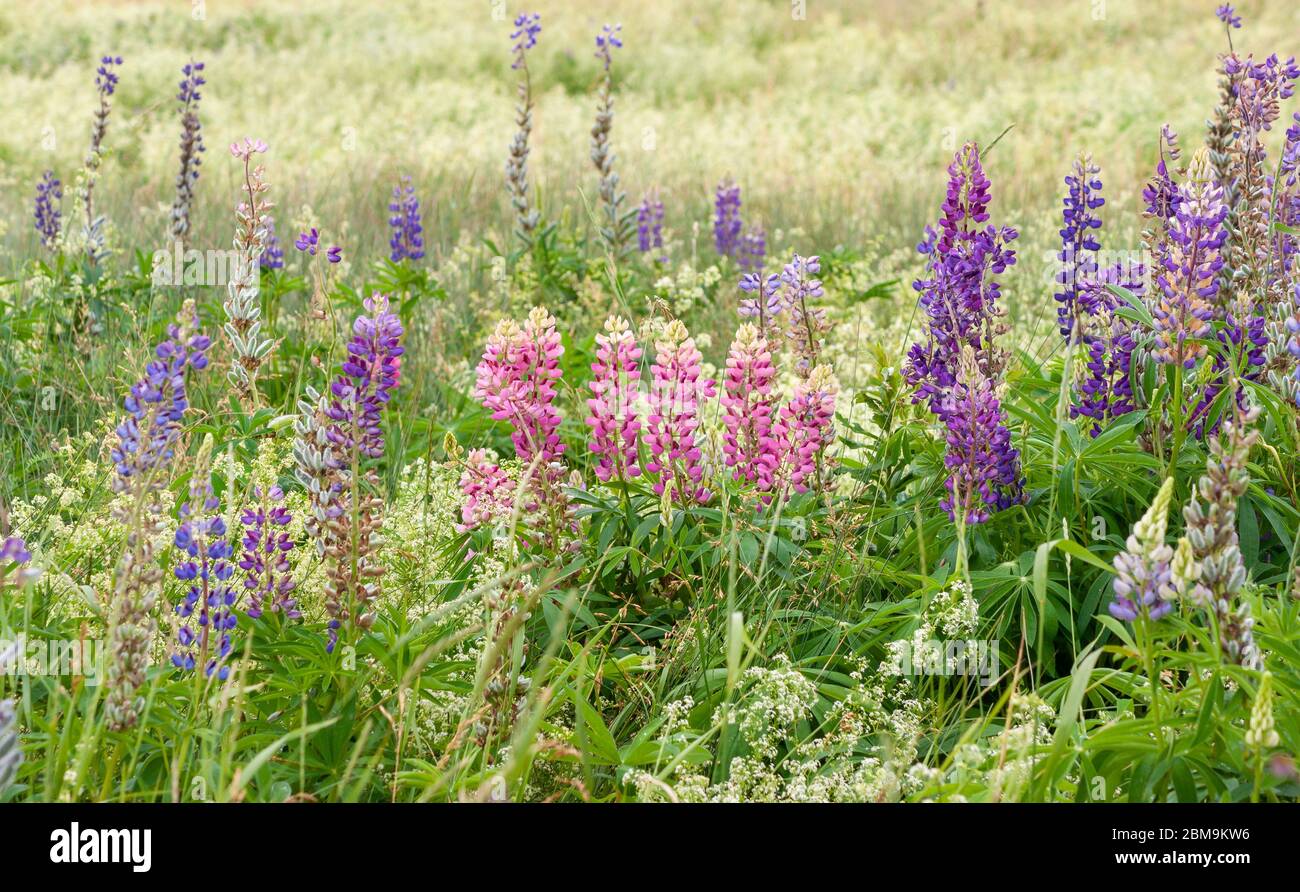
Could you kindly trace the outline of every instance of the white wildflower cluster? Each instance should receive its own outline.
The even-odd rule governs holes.
[[[655,282],[654,291],[651,300],[661,302],[670,309],[675,316],[681,316],[697,306],[708,306],[722,276],[721,272],[717,266],[710,266],[698,272],[691,264],[683,263],[676,271],[675,276],[664,276]]]
[[[668,702],[663,708],[663,720],[662,733],[670,736],[684,732],[688,729],[690,712],[695,707],[695,701],[693,697],[688,696]]]
[[[782,745],[793,738],[798,724],[806,719],[817,699],[815,685],[792,666],[785,654],[774,657],[772,668],[753,667],[744,671],[741,683],[744,689],[742,704],[738,710],[737,723],[740,735],[754,757],[766,761],[776,760]]]
[[[89,606],[106,604],[113,585],[113,570],[124,543],[124,530],[110,520],[114,508],[124,508],[130,497],[110,491],[110,465],[102,453],[104,444],[111,441],[111,428],[107,422],[76,437],[68,437],[54,449],[58,471],[47,474],[42,481],[43,489],[25,500],[16,500],[10,510],[14,534],[24,536],[33,555],[32,564],[45,569],[43,579],[48,588],[54,618],[75,618],[85,616]],[[155,537],[152,545],[158,552],[170,545],[171,531],[163,528]],[[165,490],[158,494],[163,511],[170,513],[174,506],[174,494]]]
[[[640,799],[654,801],[711,802],[895,802],[921,783],[909,778],[932,704],[915,697],[910,679],[872,674],[864,660],[850,675],[853,683],[818,722],[816,717],[817,691],[815,684],[780,655],[770,668],[752,668],[744,672],[737,701],[728,709],[715,711],[714,724],[724,720],[736,726],[743,752],[730,761],[728,779],[715,784],[684,757],[665,780],[644,770],[628,771],[623,782]],[[661,738],[666,750],[682,751],[693,735],[682,723],[694,702],[674,704]]]
[[[890,642],[886,647],[886,658],[879,667],[880,673],[892,675],[948,674],[956,670],[973,673],[978,667],[982,644],[974,638],[979,626],[979,612],[969,584],[957,579],[933,597],[923,610],[918,625],[909,638]],[[948,666],[947,662],[954,651],[948,646],[948,642],[961,642],[960,666]],[[983,653],[988,657],[987,648]]]
[[[434,581],[445,576],[446,551],[448,543],[456,537],[455,527],[463,498],[458,486],[459,470],[454,466],[419,458],[407,465],[400,474],[395,493],[386,510],[385,520],[386,534],[393,547],[389,549],[389,577],[381,600],[386,603],[400,603],[413,621],[429,611],[439,587]]]

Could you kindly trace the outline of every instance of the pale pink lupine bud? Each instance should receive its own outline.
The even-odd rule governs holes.
[[[242,142],[238,141],[234,142],[230,145],[230,151],[233,156],[247,162],[254,153],[265,153],[269,150],[266,142],[262,140],[245,137]]]
[[[778,444],[773,435],[774,407],[772,389],[775,372],[768,342],[755,325],[747,323],[739,327],[729,352],[720,400],[724,410],[723,420],[726,428],[723,450],[726,456],[726,466],[733,468],[733,479],[753,483],[760,492],[771,490],[780,459]]]
[[[660,339],[656,341],[656,361],[651,367],[653,379],[649,398],[650,408],[644,440],[651,455],[644,469],[659,476],[653,491],[661,495],[668,491],[673,499],[682,504],[694,501],[704,503],[712,493],[702,481],[704,471],[696,436],[699,420],[699,401],[716,395],[714,382],[710,379],[700,380],[702,355],[681,320],[672,320],[667,324]]]
[[[782,451],[781,476],[794,489],[799,493],[807,492],[818,480],[818,462],[827,447],[833,442],[835,401],[837,389],[830,366],[822,364],[815,367],[807,379],[798,383],[790,400],[781,410],[776,432]]]
[[[489,459],[483,449],[475,449],[467,455],[459,484],[465,499],[462,505],[461,522],[455,526],[458,532],[465,532],[494,522],[511,514],[515,488],[505,471]]]
[[[536,307],[530,313],[522,329],[513,320],[503,320],[489,337],[483,357],[477,368],[475,394],[496,420],[509,421],[514,428],[512,439],[518,457],[529,464],[539,455],[544,466],[559,458],[565,450],[558,433],[562,418],[554,405],[557,381],[562,373],[558,365],[564,351],[554,318],[543,307]]]
[[[590,411],[586,423],[592,428],[591,451],[599,456],[595,474],[602,482],[639,476],[641,472],[638,462],[638,435],[642,427],[633,404],[640,375],[638,363],[643,351],[637,346],[626,319],[610,316],[603,325],[607,334],[596,335],[596,360],[591,367],[595,377],[588,385],[594,396],[586,401]]]

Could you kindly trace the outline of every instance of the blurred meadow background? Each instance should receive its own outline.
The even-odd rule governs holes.
[[[586,154],[594,86],[600,77],[590,38],[604,22],[622,22],[627,43],[615,71],[618,119],[613,141],[629,196],[657,185],[669,209],[667,225],[688,241],[697,222],[706,236],[713,186],[728,173],[743,187],[747,216],[783,232],[797,230],[824,252],[837,244],[899,249],[917,241],[954,150],[969,138],[987,144],[1013,124],[990,161],[1003,214],[1026,234],[1022,255],[1033,259],[1054,242],[1062,169],[1079,150],[1090,151],[1104,170],[1114,215],[1132,221],[1165,121],[1181,134],[1200,130],[1216,99],[1215,54],[1224,48],[1223,30],[1196,0],[865,0],[808,0],[802,21],[785,1],[664,3],[538,3],[546,34],[533,63],[537,109],[530,164],[544,211],[595,205],[595,178]],[[443,253],[461,237],[507,233],[509,214],[501,185],[503,152],[511,137],[514,81],[503,36],[520,8],[481,0],[298,3],[270,0],[205,3],[11,0],[0,11],[0,67],[6,88],[5,126],[0,134],[5,256],[9,261],[32,253],[37,237],[25,220],[34,184],[46,167],[70,173],[81,163],[94,87],[86,75],[103,52],[126,57],[114,118],[106,210],[131,246],[165,242],[175,162],[173,92],[179,66],[190,55],[208,66],[203,118],[211,155],[198,186],[195,243],[225,246],[236,168],[215,155],[231,141],[253,133],[268,141],[281,218],[309,213],[342,226],[351,257],[364,261],[383,253],[387,195],[399,175],[410,174],[426,202],[426,239]],[[1252,27],[1236,37],[1239,50],[1284,51],[1300,31],[1300,9],[1289,2],[1252,3]]]

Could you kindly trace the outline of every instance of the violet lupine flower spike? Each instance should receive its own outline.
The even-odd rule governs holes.
[[[506,168],[506,183],[516,221],[516,233],[525,245],[531,245],[534,233],[540,221],[540,213],[532,208],[528,177],[529,140],[532,128],[533,103],[530,73],[527,64],[527,52],[535,46],[541,29],[540,16],[536,13],[523,13],[514,20],[515,29],[511,36],[514,59],[512,69],[519,71],[521,75],[517,89],[518,97],[515,116],[516,132],[510,145]]]
[[[1220,250],[1227,236],[1222,224],[1227,214],[1222,188],[1213,183],[1208,151],[1202,147],[1193,157],[1186,182],[1179,188],[1179,199],[1174,223],[1170,231],[1170,250],[1156,279],[1162,295],[1155,309],[1157,328],[1156,360],[1180,368],[1192,368],[1207,351],[1206,345],[1192,342],[1210,335],[1213,312],[1211,301],[1218,290],[1218,274],[1223,265]]]
[[[718,254],[723,257],[734,257],[739,247],[743,223],[740,215],[741,201],[740,187],[727,178],[717,186],[715,197],[715,214],[713,227],[715,246]]]
[[[830,328],[825,309],[815,303],[825,295],[821,280],[814,277],[820,274],[820,262],[817,256],[804,258],[796,253],[781,275],[783,286],[782,296],[788,311],[787,336],[794,345],[795,352],[800,358],[796,368],[801,377],[806,377],[817,363],[820,355],[822,337]]]
[[[191,61],[182,68],[183,78],[180,83],[178,97],[182,126],[180,145],[180,169],[176,182],[177,193],[172,210],[172,234],[178,241],[187,242],[190,231],[190,217],[194,194],[194,186],[199,177],[200,157],[205,150],[198,113],[198,105],[201,99],[201,88],[206,82],[202,74],[204,63]]]
[[[222,304],[227,319],[222,328],[230,343],[231,365],[228,376],[244,409],[251,413],[257,406],[259,395],[256,384],[259,369],[267,360],[274,345],[274,340],[262,336],[260,285],[261,262],[274,229],[268,212],[275,206],[268,198],[269,188],[263,166],[254,162],[254,156],[267,153],[268,147],[264,141],[247,138],[231,145],[230,153],[243,164],[242,199],[235,209],[236,225],[234,244],[236,259],[234,271],[227,285],[227,298]]]
[[[400,320],[390,309],[387,296],[379,292],[364,301],[365,312],[355,319],[345,361],[325,396],[308,387],[306,400],[300,402],[301,415],[295,426],[294,455],[299,477],[307,489],[311,511],[304,522],[321,557],[329,560],[325,590],[326,609],[330,616],[327,651],[332,653],[342,633],[350,640],[354,629],[369,629],[375,618],[371,607],[381,591],[379,580],[385,571],[380,562],[383,499],[374,461],[383,456],[382,413],[399,381],[403,330]]]
[[[663,238],[662,227],[664,216],[664,207],[657,190],[651,190],[644,197],[636,212],[638,247],[642,254],[655,250],[659,254],[653,259],[657,262],[664,262],[668,259],[663,252]]]
[[[644,469],[658,476],[653,489],[667,504],[674,502],[682,506],[708,501],[712,494],[703,479],[704,467],[696,433],[700,423],[699,412],[700,400],[716,396],[714,381],[700,378],[702,356],[686,327],[680,320],[674,319],[668,323],[656,344],[656,358],[651,367],[652,379],[644,439],[651,456]]]
[[[1012,447],[996,389],[1008,362],[1008,354],[995,343],[1005,329],[996,276],[1015,263],[1015,253],[1008,246],[1019,235],[1013,228],[989,225],[990,182],[982,169],[977,145],[966,143],[948,168],[949,180],[938,228],[928,227],[918,250],[927,257],[927,277],[913,283],[926,314],[926,340],[912,345],[903,374],[916,390],[913,402],[926,401],[934,414],[947,426],[948,453],[945,462],[950,471],[943,508],[959,523],[959,560],[965,570],[965,525],[984,522],[992,512],[1024,500],[1017,453]]]
[[[165,529],[161,494],[169,484],[169,467],[181,435],[181,422],[189,404],[186,391],[187,372],[206,368],[209,339],[197,332],[197,315],[192,301],[187,301],[174,325],[168,328],[168,338],[158,345],[143,377],[131,388],[124,403],[127,415],[115,431],[116,441],[109,454],[116,468],[112,489],[125,497],[113,514],[126,530],[126,546],[114,572],[114,587],[109,614],[110,659],[106,679],[109,692],[104,703],[108,726],[118,731],[135,725],[144,702],[136,693],[143,682],[153,639],[153,611],[162,574],[154,558],[153,541]]]
[[[640,476],[638,446],[641,424],[634,406],[640,378],[639,364],[642,354],[626,320],[620,317],[610,316],[604,324],[605,333],[596,335],[596,361],[590,366],[595,377],[588,386],[594,395],[586,401],[590,412],[585,422],[592,428],[589,449],[598,456],[595,474],[603,482],[633,478]]]
[[[1054,295],[1058,304],[1058,321],[1062,337],[1068,341],[1078,339],[1079,317],[1079,295],[1085,283],[1098,275],[1097,253],[1102,248],[1095,234],[1103,222],[1094,212],[1102,206],[1100,169],[1088,154],[1080,154],[1070,175],[1065,178],[1067,189],[1063,210],[1062,249],[1058,256],[1062,266],[1056,281],[1063,287]]]
[[[956,155],[948,169],[949,180],[938,229],[929,226],[917,250],[927,257],[927,276],[912,285],[920,293],[919,302],[926,315],[926,339],[912,346],[903,374],[916,390],[914,401],[927,401],[934,412],[941,415],[945,393],[955,385],[958,365],[964,346],[972,346],[985,378],[1000,379],[1009,355],[996,345],[996,338],[1005,330],[1004,312],[998,304],[1001,288],[994,278],[1015,263],[1015,253],[1008,245],[1019,236],[1013,228],[989,226],[990,183],[982,168],[977,145],[968,142]]]
[[[599,176],[599,194],[605,218],[600,233],[607,247],[616,258],[622,257],[628,250],[632,232],[632,222],[637,212],[624,210],[626,197],[621,188],[618,174],[614,169],[615,154],[610,143],[614,111],[612,93],[612,50],[623,46],[619,33],[621,25],[605,25],[601,33],[596,36],[596,57],[602,61],[604,72],[598,97],[596,120],[591,132],[590,156]]]
[[[92,127],[90,145],[85,159],[83,172],[78,184],[78,194],[82,216],[82,234],[88,261],[96,266],[107,255],[106,220],[102,215],[96,215],[94,207],[94,193],[102,160],[104,141],[112,105],[111,100],[119,80],[116,69],[124,63],[122,57],[109,55],[101,58],[96,74],[95,82],[99,100]]]
[[[264,489],[258,487],[253,490],[253,502],[242,513],[243,536],[241,540],[242,550],[238,566],[244,575],[243,584],[251,599],[246,614],[255,620],[267,613],[280,614],[288,620],[301,617],[296,600],[291,596],[297,586],[291,574],[288,554],[295,546],[286,529],[293,517],[283,503],[285,494],[277,484]]]
[[[1170,242],[1169,233],[1176,216],[1180,195],[1169,166],[1177,162],[1181,155],[1176,133],[1166,123],[1162,128],[1158,144],[1159,158],[1154,174],[1143,190],[1144,209],[1143,216],[1149,222],[1142,234],[1143,242],[1152,259],[1152,267],[1157,273],[1165,268]],[[1154,299],[1159,293],[1158,289],[1146,289],[1144,303],[1149,311],[1154,311]]]
[[[284,252],[276,232],[274,218],[267,215],[266,219],[266,231],[267,235],[266,246],[259,260],[259,266],[263,269],[271,270],[284,269]]]
[[[725,430],[723,450],[727,467],[732,468],[734,480],[751,483],[757,492],[766,494],[772,491],[782,456],[775,429],[777,420],[773,387],[776,373],[767,339],[755,324],[745,323],[738,328],[727,358],[721,401]],[[803,477],[797,483],[802,486]]]
[[[320,245],[320,230],[316,227],[311,227],[308,231],[302,232],[295,241],[295,248],[300,251],[312,257],[317,255]],[[342,259],[342,250],[340,246],[329,246],[326,251],[326,258],[329,264],[338,264]]]
[[[1131,377],[1138,333],[1135,324],[1119,315],[1120,301],[1105,287],[1108,283],[1124,287],[1140,299],[1145,296],[1144,267],[1126,271],[1121,264],[1103,274],[1098,280],[1086,284],[1079,297],[1079,302],[1087,328],[1082,340],[1087,351],[1078,402],[1070,406],[1070,417],[1086,416],[1094,420],[1088,432],[1094,437],[1099,436],[1107,422],[1136,409]]]
[[[389,223],[392,230],[390,241],[390,259],[395,263],[408,259],[414,261],[424,257],[424,246],[422,220],[418,199],[410,176],[403,176],[393,192],[393,199],[388,206],[390,214]]]
[[[1113,583],[1114,599],[1108,606],[1109,613],[1117,619],[1132,622],[1143,616],[1155,621],[1169,613],[1179,593],[1174,565],[1176,554],[1166,542],[1167,521],[1172,498],[1174,479],[1170,476],[1165,481],[1149,508],[1134,526],[1123,551],[1114,558],[1115,576]]]
[[[765,277],[755,273],[746,273],[740,278],[739,287],[742,292],[754,296],[740,299],[739,316],[757,320],[759,332],[766,336],[771,331],[775,330],[777,320],[784,308],[782,289],[784,283],[782,277],[776,274],[771,274]]]
[[[35,228],[40,237],[42,246],[48,249],[54,249],[58,244],[62,232],[61,217],[62,185],[50,169],[46,171],[37,186],[34,210]]]
[[[230,632],[236,628],[237,622],[234,609],[237,593],[230,583],[234,570],[229,560],[232,552],[225,521],[220,512],[220,501],[214,494],[210,476],[212,440],[209,434],[200,449],[190,481],[188,499],[180,508],[180,523],[174,535],[174,545],[184,554],[173,570],[175,578],[189,584],[185,597],[174,609],[180,620],[176,647],[171,656],[172,665],[187,672],[201,666],[206,676],[226,680],[229,674],[228,658],[232,649]]]
[[[1242,28],[1242,18],[1235,14],[1234,7],[1228,4],[1222,4],[1216,7],[1215,13],[1217,18],[1224,24],[1230,52],[1233,51],[1232,30]]]
[[[1002,510],[1023,501],[1023,484],[1020,476],[1019,453],[1011,445],[1006,415],[1000,404],[994,382],[985,377],[971,348],[968,344],[963,350],[957,382],[947,399],[942,416],[947,428],[945,465],[951,474],[945,482],[947,494],[941,505],[951,519],[965,525],[986,523],[993,512]]]

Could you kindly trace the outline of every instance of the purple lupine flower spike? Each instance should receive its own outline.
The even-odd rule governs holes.
[[[400,379],[403,328],[399,317],[391,311],[387,295],[377,292],[363,302],[364,310],[354,321],[346,357],[325,395],[307,387],[307,398],[299,403],[302,414],[295,426],[297,437],[293,448],[298,476],[308,490],[310,506],[304,525],[329,567],[325,590],[325,605],[330,618],[326,652],[333,652],[343,631],[370,628],[376,618],[371,606],[379,596],[383,566],[379,563],[383,500],[379,495],[380,481],[372,461],[383,457],[382,413]]]
[[[338,435],[345,448],[354,442],[362,455],[375,459],[383,456],[384,442],[380,422],[381,414],[400,378],[401,357],[405,351],[400,342],[403,330],[399,317],[391,311],[385,294],[377,294],[365,301],[365,308],[372,315],[360,315],[354,321],[352,338],[347,345],[347,356],[341,367],[342,374],[336,377],[331,387],[333,400],[326,414],[344,429]]]
[[[989,225],[990,182],[983,170],[977,145],[967,142],[948,167],[949,181],[937,228],[928,226],[917,250],[927,257],[927,277],[913,283],[926,317],[926,340],[912,345],[903,375],[915,389],[914,402],[926,401],[937,418],[945,424],[948,449],[945,463],[950,470],[945,510],[965,523],[983,523],[991,513],[1023,500],[1018,451],[1011,448],[1008,428],[996,391],[1008,359],[995,340],[1005,329],[999,304],[1000,286],[994,278],[1017,261],[1009,245],[1019,236],[1014,228]]]
[[[62,185],[51,170],[47,170],[38,184],[35,202],[35,227],[40,236],[42,247],[53,248],[57,243],[61,233],[61,201],[63,196]]]
[[[312,227],[309,231],[301,233],[295,241],[295,246],[299,251],[307,253],[312,256],[316,255],[319,242],[319,232],[316,227]]]
[[[136,724],[144,704],[137,691],[144,682],[152,641],[156,585],[162,573],[154,558],[153,539],[162,528],[159,494],[170,482],[166,471],[181,435],[181,423],[187,407],[186,372],[206,368],[209,339],[197,332],[197,315],[193,302],[188,300],[140,379],[131,388],[125,400],[126,417],[117,428],[110,456],[115,468],[112,489],[125,497],[112,513],[126,530],[126,545],[114,573],[114,591],[109,622],[112,656],[106,679],[105,717],[110,728],[121,730]]]
[[[525,13],[520,15],[514,20],[515,30],[510,36],[513,42],[512,51],[516,59],[511,68],[518,69],[523,66],[524,54],[537,45],[537,36],[542,29],[540,23],[540,15],[536,13]]]
[[[758,319],[760,332],[766,334],[767,330],[782,312],[785,306],[782,293],[784,282],[781,276],[774,273],[765,277],[755,273],[747,273],[742,276],[739,283],[740,290],[754,296],[747,298],[742,298],[739,305],[739,313],[742,317]]]
[[[958,381],[947,400],[944,413],[948,449],[944,462],[951,474],[945,482],[946,496],[940,505],[955,522],[961,517],[966,525],[985,523],[993,513],[1024,500],[1019,470],[1019,452],[1011,447],[1008,425],[993,383],[980,370],[972,348],[967,345],[964,349]]]
[[[1156,620],[1170,613],[1173,601],[1179,593],[1174,571],[1174,550],[1165,542],[1168,516],[1174,483],[1172,476],[1166,480],[1145,514],[1134,526],[1123,551],[1114,558],[1115,576],[1113,583],[1114,599],[1108,606],[1108,612],[1117,619],[1132,622],[1143,616]]]
[[[1218,274],[1224,263],[1221,250],[1228,236],[1223,224],[1228,212],[1221,187],[1214,182],[1208,152],[1203,147],[1195,155],[1188,170],[1188,181],[1180,187],[1180,200],[1170,235],[1169,254],[1157,278],[1162,297],[1154,311],[1157,323],[1156,361],[1192,368],[1207,351],[1205,344],[1194,343],[1192,339],[1203,339],[1210,334],[1213,315],[1212,301],[1219,288]]]
[[[295,546],[286,529],[293,518],[283,504],[284,494],[278,484],[265,489],[255,488],[253,492],[254,504],[245,509],[241,516],[244,532],[241,542],[242,552],[238,566],[245,574],[243,584],[251,596],[247,616],[256,619],[267,613],[280,613],[287,618],[295,619],[301,616],[296,600],[291,596],[297,585],[290,573],[288,554]]]
[[[179,323],[168,328],[169,337],[156,347],[154,360],[147,365],[144,376],[131,387],[124,403],[128,415],[115,430],[119,441],[109,452],[118,474],[115,491],[128,491],[131,478],[147,475],[161,464],[170,460],[180,432],[180,422],[188,406],[185,378],[187,369],[201,370],[209,364],[206,352],[211,342],[207,336],[181,330]]]
[[[178,646],[171,656],[173,666],[188,671],[202,665],[205,675],[225,680],[229,674],[228,658],[232,649],[230,632],[236,627],[235,604],[238,592],[229,584],[235,570],[229,561],[232,552],[218,498],[214,494],[210,473],[210,437],[202,449],[190,483],[189,498],[180,508],[181,523],[174,535],[175,546],[186,556],[174,569],[175,578],[190,583],[185,597],[174,609],[181,621],[178,632]]]
[[[621,24],[610,25],[606,24],[603,28],[601,33],[597,34],[595,40],[597,48],[596,57],[602,61],[605,70],[609,71],[612,61],[612,48],[622,48],[623,44],[619,35]]]
[[[87,258],[92,265],[97,265],[107,255],[106,220],[95,212],[94,198],[112,104],[111,98],[118,83],[116,68],[123,64],[123,57],[106,55],[101,58],[95,81],[99,97],[99,105],[94,114],[90,144],[85,163],[85,179],[79,194],[85,230],[85,250]]]
[[[663,244],[662,226],[664,217],[664,207],[656,190],[646,194],[637,210],[638,244],[639,249],[643,254],[655,250],[661,252],[657,260],[662,261],[666,259],[662,254]]]
[[[259,259],[259,266],[264,269],[282,269],[284,265],[284,252],[277,235],[273,218],[266,217],[266,230],[267,234],[265,248]]]
[[[1118,314],[1121,302],[1105,285],[1112,284],[1125,288],[1140,298],[1145,294],[1145,268],[1140,265],[1132,269],[1118,264],[1101,274],[1097,280],[1086,283],[1079,297],[1079,305],[1087,327],[1082,339],[1087,351],[1085,363],[1086,373],[1080,387],[1081,399],[1070,407],[1070,417],[1086,416],[1094,420],[1088,432],[1094,437],[1101,435],[1106,422],[1136,409],[1130,376],[1133,354],[1137,347],[1138,333],[1134,324]]]
[[[722,257],[734,257],[739,246],[743,223],[740,216],[741,198],[740,187],[728,179],[718,185],[715,196],[714,241],[717,252]]]
[[[782,296],[788,311],[787,336],[794,345],[796,354],[800,357],[796,367],[801,377],[806,377],[817,363],[821,347],[821,337],[830,327],[825,308],[818,306],[816,302],[825,295],[820,278],[820,260],[818,256],[803,257],[795,253],[780,275],[783,285]]]
[[[405,259],[418,260],[424,257],[423,227],[419,203],[410,176],[403,176],[393,192],[393,199],[388,206],[390,213],[389,223],[392,230],[390,241],[390,259],[396,263]]]
[[[185,239],[190,233],[190,217],[194,194],[194,187],[199,177],[200,155],[205,151],[198,114],[198,105],[201,98],[200,88],[207,82],[202,74],[204,63],[191,61],[182,68],[183,78],[179,85],[178,98],[182,122],[180,168],[176,181],[177,192],[172,211],[172,235],[179,240]]]
[[[540,221],[540,212],[532,207],[528,177],[529,138],[531,134],[533,103],[530,76],[527,65],[527,52],[535,46],[541,29],[540,16],[536,13],[523,13],[514,20],[515,30],[511,33],[513,59],[512,69],[522,72],[517,88],[518,98],[515,111],[516,131],[511,141],[506,167],[506,186],[516,220],[516,233],[527,246],[532,243],[533,233]]]
[[[977,146],[970,142],[959,150],[948,170],[949,180],[938,228],[928,227],[917,251],[927,257],[927,276],[912,285],[920,293],[919,303],[926,313],[926,340],[912,345],[903,373],[916,390],[914,401],[928,401],[933,411],[942,417],[944,393],[956,383],[956,369],[964,344],[972,347],[986,377],[1000,378],[1008,357],[995,343],[995,337],[1005,329],[999,304],[1000,285],[994,278],[1016,262],[1015,252],[1008,246],[1019,236],[1014,228],[989,226],[990,183],[983,170]]]
[[[1058,321],[1062,337],[1068,340],[1072,338],[1079,323],[1078,299],[1084,284],[1098,274],[1097,252],[1102,248],[1095,234],[1103,223],[1094,211],[1102,206],[1100,170],[1089,155],[1081,154],[1075,163],[1072,173],[1064,179],[1068,188],[1063,207],[1062,249],[1058,256],[1062,266],[1056,281],[1063,287],[1054,295],[1058,304]]]
[[[1242,28],[1242,20],[1240,16],[1235,14],[1235,8],[1228,4],[1221,4],[1216,8],[1215,13],[1217,18],[1224,23],[1227,28],[1238,29]]]

